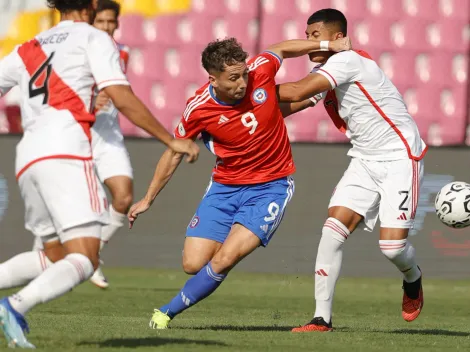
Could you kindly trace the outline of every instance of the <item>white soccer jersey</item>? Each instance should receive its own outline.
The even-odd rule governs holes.
[[[93,135],[92,143],[93,149],[93,154],[95,154],[94,150],[96,143],[107,142],[112,143],[116,141],[123,141],[123,136],[119,125],[118,116],[119,112],[111,100],[102,108],[102,109],[96,112],[96,121],[93,126],[93,130],[98,133]],[[125,73],[127,68],[129,57],[129,47],[118,44],[118,48],[120,57],[120,61],[123,72]],[[95,96],[99,93],[98,89],[95,90]]]
[[[404,100],[396,88],[376,63],[364,51],[346,51],[334,55],[323,65],[313,70],[328,79],[334,89],[323,94],[325,107],[337,127],[344,132],[351,140],[353,147],[348,153],[349,156],[356,157],[367,160],[376,160],[383,161],[404,159],[408,158],[418,160],[423,158],[427,148],[421,138],[416,124],[408,112]]]
[[[19,85],[22,94],[21,103],[24,135],[17,148],[16,172],[18,178],[31,165],[40,160],[55,158],[82,159],[91,159],[91,136],[90,129],[95,119],[91,109],[92,95],[96,86],[100,90],[108,86],[129,84],[121,68],[119,52],[112,38],[107,34],[83,22],[63,21],[51,29],[40,34],[34,39],[17,47],[12,53],[0,61],[0,95],[4,96],[14,85]]]

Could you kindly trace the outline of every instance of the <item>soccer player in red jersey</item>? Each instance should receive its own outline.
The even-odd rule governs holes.
[[[272,46],[265,52],[246,62],[247,55],[234,38],[210,43],[202,54],[202,64],[209,75],[209,82],[199,89],[193,98],[189,99],[181,120],[175,131],[175,137],[194,139],[201,133],[207,148],[217,156],[212,179],[200,204],[187,229],[183,258],[183,269],[190,274],[195,274],[170,303],[156,310],[150,322],[151,328],[164,329],[173,317],[213,293],[234,266],[257,248],[268,244],[281,221],[286,208],[294,193],[294,182],[292,175],[295,171],[289,140],[280,107],[277,101],[275,76],[282,63],[283,58],[297,57],[320,49],[320,41],[296,40],[283,42]],[[131,208],[129,215],[131,226],[139,214],[147,210],[171,177],[181,160],[181,155],[167,150],[158,163],[154,177],[146,196]],[[350,49],[348,39],[343,38],[330,44],[330,50],[339,51]],[[307,100],[287,107],[291,114],[313,103]]]

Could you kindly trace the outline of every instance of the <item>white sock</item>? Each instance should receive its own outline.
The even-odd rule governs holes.
[[[43,251],[32,251],[19,254],[0,265],[0,289],[5,289],[25,285],[37,277],[47,269],[52,264]]]
[[[403,274],[405,281],[409,283],[414,282],[421,277],[421,273],[415,261],[415,249],[406,239],[401,240],[380,240],[379,242],[380,248],[382,252]]]
[[[101,243],[100,250],[102,250],[104,246],[111,238],[119,228],[123,226],[125,221],[127,217],[126,214],[119,213],[111,205],[109,210],[110,220],[109,224],[102,227]]]
[[[90,278],[94,271],[92,263],[88,257],[78,253],[68,254],[64,259],[53,264],[45,271],[28,285],[16,294],[9,297],[9,300],[13,308],[18,312],[23,315],[39,303],[44,303],[56,298],[68,292],[82,282]]]
[[[35,237],[35,238],[32,250],[35,251],[40,251],[44,249],[43,243],[40,237],[36,236]]]
[[[343,249],[343,245],[350,233],[347,227],[338,220],[330,217],[326,221],[322,230],[322,236],[319,244],[315,268],[315,292],[316,308],[314,317],[322,317],[327,323],[331,322],[333,297],[336,283],[339,277],[342,263]]]

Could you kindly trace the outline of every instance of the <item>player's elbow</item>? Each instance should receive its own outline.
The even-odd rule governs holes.
[[[133,104],[133,98],[135,96],[130,86],[124,85],[115,85],[104,88],[104,91],[111,99],[116,108],[120,111],[124,110]]]

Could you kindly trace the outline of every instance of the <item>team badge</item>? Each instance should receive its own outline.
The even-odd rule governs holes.
[[[180,136],[184,137],[186,135],[186,131],[185,130],[182,122],[180,122],[178,126],[178,132],[180,135]]]
[[[267,93],[263,88],[259,88],[255,90],[252,97],[253,97],[253,99],[256,103],[260,104],[264,103],[267,99]]]
[[[199,218],[198,216],[194,216],[191,221],[189,225],[190,228],[195,228],[199,223]]]

